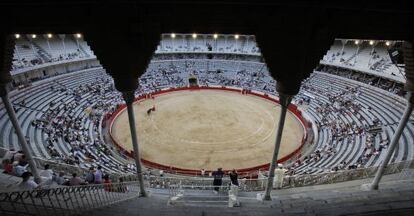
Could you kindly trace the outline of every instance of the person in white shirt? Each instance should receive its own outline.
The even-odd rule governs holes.
[[[30,172],[24,172],[21,176],[23,180],[22,181],[22,182],[17,185],[18,189],[23,190],[33,190],[38,188],[39,187],[38,184],[31,179],[32,173]]]
[[[43,178],[48,179],[52,179],[53,175],[53,171],[50,168],[50,166],[51,165],[47,164],[44,166],[44,170],[40,172],[40,176]]]
[[[273,187],[280,189],[281,189],[283,185],[283,181],[285,173],[285,169],[284,171],[283,166],[282,164],[278,164],[278,168],[276,169],[275,170],[275,174],[273,183]]]
[[[29,164],[27,162],[21,161],[15,166],[15,167],[14,171],[16,176],[17,176],[21,177],[23,173],[27,172],[27,168]]]

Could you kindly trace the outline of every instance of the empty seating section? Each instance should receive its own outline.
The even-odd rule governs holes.
[[[375,43],[372,45],[367,42],[361,42],[357,45],[355,45],[354,41],[336,40],[323,58],[321,62],[322,64],[327,63],[331,65],[343,66],[347,66],[349,68],[354,68],[361,71],[368,71],[375,74],[379,76],[390,77],[404,77],[404,68],[396,66],[392,61],[388,50],[390,47],[381,42]]]
[[[184,52],[188,53],[195,52],[205,52],[226,53],[245,54],[256,55],[260,55],[260,51],[256,44],[254,36],[248,35],[239,35],[236,40],[235,35],[217,35],[217,38],[215,40],[214,35],[199,35],[195,38],[190,34],[176,34],[173,39],[170,34],[163,34],[161,37],[162,39],[155,53],[180,52]]]
[[[16,40],[15,50],[13,60],[12,70],[20,69],[51,62],[56,62],[66,60],[74,60],[83,58],[94,57],[94,55],[90,48],[85,41],[81,38],[77,38],[71,35],[56,35],[52,38],[48,38],[41,36],[34,38],[23,36]]]
[[[29,41],[25,40],[20,40],[17,44],[16,42],[15,49],[13,59],[13,66],[12,64],[13,69],[23,68],[28,67],[30,67],[37,64],[41,64],[43,60],[40,57],[38,53],[38,49],[32,45]]]

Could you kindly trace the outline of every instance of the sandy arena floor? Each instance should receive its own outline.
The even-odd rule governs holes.
[[[142,158],[157,163],[169,166],[199,170],[203,168],[210,171],[220,166],[224,169],[237,169],[253,167],[269,163],[274,145],[276,128],[279,115],[280,107],[270,101],[259,97],[226,91],[214,90],[198,90],[196,91],[183,91],[168,93],[157,96],[154,100],[150,99],[136,103],[134,107],[140,149]],[[294,115],[289,112],[287,117],[278,159],[284,157],[299,147],[304,133],[302,124]],[[123,110],[113,122],[112,131],[113,138],[127,150],[133,150],[130,135],[126,110]],[[149,116],[145,112],[155,104],[156,110]]]

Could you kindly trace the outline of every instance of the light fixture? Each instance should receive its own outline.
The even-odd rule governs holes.
[[[239,39],[239,35],[237,34],[233,37],[235,37],[235,39]]]
[[[34,39],[38,36],[36,34],[32,34],[32,38]]]
[[[368,44],[373,45],[374,43],[374,41],[372,40],[368,42],[370,43]]]
[[[48,33],[47,36],[47,38],[50,38],[48,39],[52,38],[52,34],[50,33]]]
[[[354,44],[355,43],[357,46],[359,44],[359,40],[355,40]]]
[[[388,46],[390,46],[390,42],[388,41],[386,41],[385,45]]]
[[[214,39],[217,39],[219,37],[217,36],[219,35],[215,34],[213,36]]]
[[[175,38],[176,37],[175,33],[172,33],[171,36],[171,38]]]
[[[76,38],[81,38],[83,36],[79,33],[77,33],[76,36]]]
[[[15,34],[15,38],[18,39],[20,38],[20,34]]]
[[[192,36],[193,39],[196,39],[197,38],[197,34],[195,33],[193,33]]]

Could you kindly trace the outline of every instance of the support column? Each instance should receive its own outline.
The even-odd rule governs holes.
[[[288,106],[292,100],[292,96],[284,94],[280,94],[280,101],[281,109],[279,121],[276,138],[274,150],[273,148],[273,154],[269,169],[269,174],[267,182],[265,194],[263,198],[263,200],[271,200],[270,192],[271,192],[273,184],[274,176],[277,160],[277,158],[279,151],[285,120],[286,115]]]
[[[1,85],[0,88],[0,95],[2,99],[3,103],[5,107],[10,120],[11,121],[17,135],[18,139],[18,140],[26,158],[28,161],[30,168],[35,180],[35,182],[40,183],[41,183],[41,179],[31,152],[26,141],[25,137],[19,124],[17,119],[16,114],[9,99],[6,85]]]
[[[139,149],[137,136],[136,131],[134,114],[133,107],[134,95],[134,91],[130,91],[128,92],[122,92],[123,97],[126,102],[130,128],[131,136],[134,152],[134,157],[136,165],[137,173],[138,180],[140,185],[140,196],[143,197],[147,197],[147,194],[145,190],[143,177],[142,172],[141,161]]]
[[[400,121],[397,129],[387,150],[387,153],[385,157],[377,171],[375,177],[373,181],[369,186],[369,190],[377,190],[379,185],[379,183],[384,173],[385,169],[389,162],[391,158],[398,143],[402,133],[410,117],[414,107],[413,98],[413,97],[412,93],[408,93],[408,104]]]
[[[403,45],[404,57],[406,82],[404,86],[405,90],[408,92],[407,97],[407,106],[402,117],[400,121],[397,129],[387,150],[387,153],[379,168],[378,169],[373,181],[371,184],[366,184],[361,187],[364,190],[377,190],[379,186],[379,183],[385,171],[385,169],[389,162],[396,146],[405,127],[413,111],[414,103],[414,45],[413,40],[409,41],[404,41]]]

